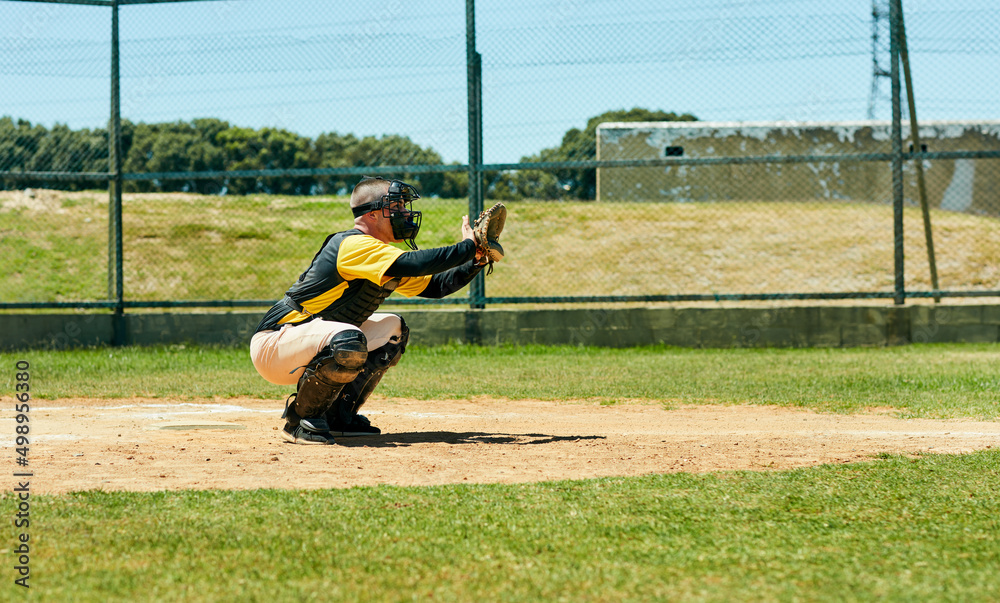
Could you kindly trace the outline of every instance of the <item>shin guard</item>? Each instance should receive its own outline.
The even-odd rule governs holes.
[[[352,329],[334,335],[329,344],[308,364],[299,380],[294,400],[287,405],[283,417],[293,426],[298,424],[301,419],[312,418],[322,419],[325,413],[338,398],[346,385],[353,382],[365,367],[367,358],[367,340],[361,331]]]

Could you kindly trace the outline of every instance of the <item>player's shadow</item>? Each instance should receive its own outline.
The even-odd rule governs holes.
[[[556,436],[544,434],[512,434],[469,432],[430,431],[432,432],[411,432],[382,434],[373,436],[345,437],[334,437],[337,445],[352,447],[398,447],[418,444],[441,443],[457,445],[471,444],[534,445],[604,439],[605,436],[590,435],[586,436]]]

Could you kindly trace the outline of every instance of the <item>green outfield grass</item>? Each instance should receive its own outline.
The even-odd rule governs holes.
[[[891,205],[845,201],[678,203],[529,201],[508,202],[510,212],[502,241],[509,255],[486,283],[491,297],[867,291],[891,291],[894,285]],[[130,301],[277,299],[305,268],[328,234],[351,227],[352,220],[345,197],[232,196],[146,193],[123,196],[124,295]],[[83,301],[107,298],[107,192],[39,191],[29,198],[18,191],[0,191],[0,253],[9,268],[0,275],[0,301]],[[938,272],[942,289],[991,288],[996,284],[995,266],[1000,265],[1000,219],[932,209]],[[458,242],[461,217],[469,211],[466,199],[422,199],[417,202],[424,215],[418,241],[424,249]],[[918,208],[905,209],[906,286],[908,290],[930,289],[921,214]]]
[[[452,345],[439,347],[410,346],[402,362],[386,375],[377,393],[385,396],[429,399],[479,396],[560,400],[606,404],[640,402],[663,404],[778,404],[834,412],[857,412],[872,407],[893,408],[902,416],[996,418],[1000,413],[1000,345],[930,344],[888,348],[820,349],[755,349],[699,350],[658,346],[626,349],[526,346],[490,347]],[[31,361],[33,394],[36,398],[149,396],[190,399],[243,396],[283,399],[292,389],[271,385],[257,375],[244,348],[173,346],[87,349],[0,354],[0,364],[11,366],[19,358]],[[13,372],[2,373],[6,391],[13,390]]]
[[[474,601],[996,601],[1000,596],[1000,519],[1000,453],[992,450],[963,456],[885,457],[864,463],[776,472],[732,472],[703,475],[680,474],[519,485],[462,485],[418,488],[372,487],[306,492],[284,491],[117,493],[92,492],[32,498],[32,594],[46,601],[390,601],[413,600]],[[4,592],[28,600],[13,586],[8,556]],[[15,530],[7,521],[4,543],[14,543]]]

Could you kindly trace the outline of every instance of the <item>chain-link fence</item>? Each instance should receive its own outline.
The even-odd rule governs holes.
[[[346,195],[362,174],[401,177],[420,188],[424,222],[419,241],[424,248],[456,242],[461,216],[502,199],[510,210],[504,265],[449,304],[752,299],[814,299],[1000,296],[1000,121],[1000,73],[993,66],[1000,51],[1000,8],[986,1],[907,3],[902,14],[886,0],[841,3],[712,1],[702,3],[571,0],[525,3],[383,2],[348,11],[326,2],[277,3],[261,0],[174,2],[80,0],[74,3],[4,2],[0,138],[1,249],[8,259],[0,308],[79,306],[129,307],[267,305],[298,276],[327,234],[350,227]]]

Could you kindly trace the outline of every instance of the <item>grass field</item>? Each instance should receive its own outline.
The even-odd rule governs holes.
[[[144,600],[386,600],[777,601],[996,601],[1000,596],[1000,548],[995,537],[1000,527],[1000,453],[993,449],[966,455],[886,455],[861,463],[777,472],[723,472],[699,475],[677,474],[527,484],[414,487],[357,487],[344,490],[116,493],[94,491],[32,498],[33,593],[45,600],[104,601]],[[414,347],[385,381],[382,395],[425,398],[476,396],[538,397],[596,404],[777,404],[854,413],[876,405],[906,416],[997,418],[1000,395],[1000,348],[995,345],[922,345],[902,348],[837,350],[727,350],[548,348]],[[241,349],[176,347],[0,354],[0,365],[27,357],[38,397],[192,396],[282,396],[255,376]],[[17,530],[8,522],[1,547],[12,550]],[[5,600],[18,596],[9,566]],[[14,499],[7,491],[4,506],[12,516]],[[7,370],[3,389],[13,388]]]
[[[509,256],[488,281],[489,296],[621,295],[849,291],[892,291],[893,282],[892,207],[848,202],[767,202],[663,204],[523,201],[509,203],[510,214],[503,241]],[[269,196],[217,197],[179,194],[126,194],[123,204],[125,298],[131,300],[276,299],[300,274],[328,233],[347,228],[351,220],[345,198],[305,198]],[[37,191],[32,199],[19,192],[0,192],[0,253],[15,269],[0,275],[0,301],[72,301],[105,299],[107,290],[107,193]],[[940,286],[947,289],[992,288],[1000,276],[1000,219],[934,210],[933,215]],[[461,216],[467,213],[467,200],[423,199],[419,203],[424,216],[419,241],[424,248],[457,242]],[[922,221],[918,209],[906,209],[907,289],[929,289]]]
[[[1000,594],[1000,549],[995,538],[1000,526],[1000,453],[989,451],[965,456],[888,457],[861,464],[776,473],[685,474],[521,485],[411,488],[373,487],[296,493],[287,491],[119,493],[89,492],[34,500],[34,594],[51,601],[276,600],[392,601],[411,600],[478,601],[996,601]],[[13,529],[7,524],[5,542],[13,542]],[[16,594],[8,579],[7,594]]]

